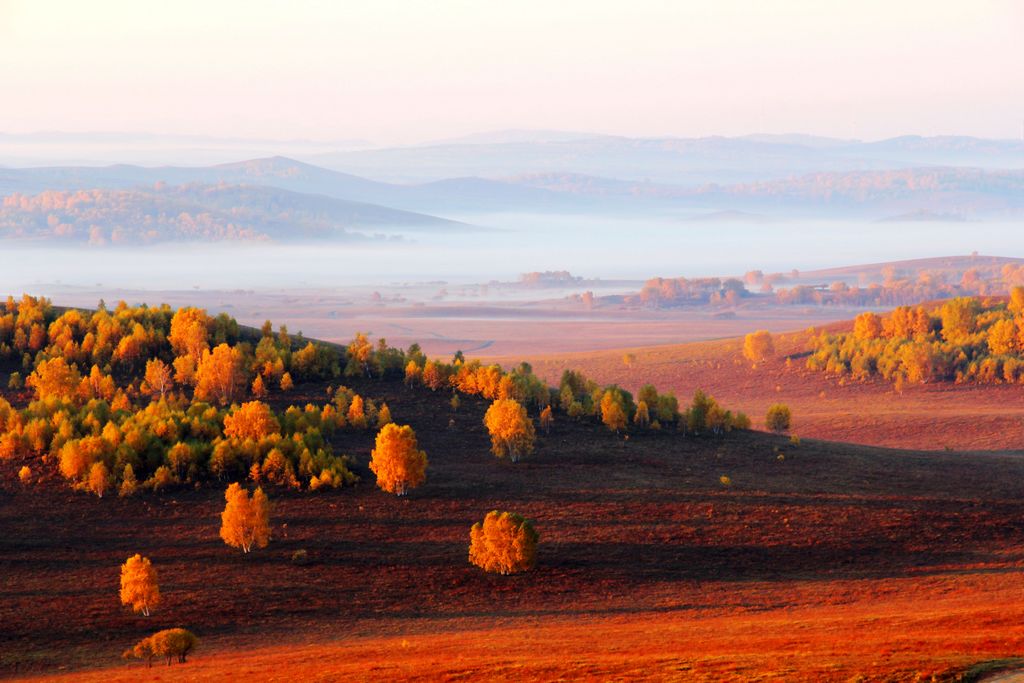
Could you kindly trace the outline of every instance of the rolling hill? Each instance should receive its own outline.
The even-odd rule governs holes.
[[[516,465],[494,460],[481,419],[488,402],[469,396],[455,413],[446,394],[389,381],[345,378],[354,390],[392,406],[396,419],[413,426],[430,460],[427,483],[402,499],[377,490],[366,467],[373,434],[338,431],[330,443],[352,456],[363,481],[350,488],[313,494],[271,487],[273,537],[268,548],[245,555],[226,547],[217,536],[222,490],[186,487],[128,498],[90,496],[46,479],[27,488],[16,480],[18,462],[0,461],[0,548],[5,580],[0,586],[0,617],[4,624],[0,671],[30,680],[137,680],[146,665],[119,661],[120,650],[158,628],[185,625],[200,635],[200,649],[167,674],[201,681],[240,676],[367,680],[470,678],[477,680],[664,677],[703,681],[766,679],[846,681],[856,676],[889,680],[949,680],[980,662],[1014,656],[1024,645],[1019,577],[1022,568],[1024,460],[1015,455],[905,452],[807,440],[795,447],[787,439],[753,432],[690,438],[670,431],[637,433],[625,440],[591,421],[559,418],[549,434],[541,435],[536,456]],[[465,561],[469,525],[493,508],[517,509],[532,518],[542,536],[538,569],[511,577],[484,574]],[[117,606],[117,566],[133,552],[142,552],[158,566],[164,602],[152,617],[133,616]],[[326,383],[311,381],[273,405],[323,401]]]
[[[434,232],[460,232],[474,230],[472,226],[435,217],[359,202],[355,202],[255,185],[193,184],[169,186],[159,183],[148,189],[107,189],[47,191],[32,195],[10,194],[0,202],[0,238],[43,241],[133,244],[169,241],[268,240],[278,241],[367,239],[372,233]]]

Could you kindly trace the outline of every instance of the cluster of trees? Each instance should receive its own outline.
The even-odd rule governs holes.
[[[31,394],[27,406],[17,409],[0,397],[0,458],[41,457],[57,464],[62,475],[73,485],[101,496],[111,492],[130,496],[141,488],[158,491],[184,482],[251,480],[258,485],[318,488],[343,486],[355,481],[348,458],[334,454],[328,441],[339,429],[379,429],[392,422],[391,410],[341,386],[327,405],[292,406],[278,413],[261,399],[271,393],[289,391],[295,381],[325,380],[344,376],[405,378],[406,384],[453,391],[453,409],[459,393],[495,401],[485,419],[495,455],[516,460],[531,453],[536,432],[530,412],[539,415],[541,430],[550,430],[556,409],[573,419],[597,419],[614,432],[672,427],[687,433],[720,433],[749,426],[747,417],[726,410],[700,391],[682,412],[675,396],[646,385],[636,396],[616,386],[602,386],[568,370],[557,388],[547,386],[526,362],[510,370],[466,360],[460,352],[448,363],[427,358],[415,343],[405,352],[359,333],[344,350],[294,337],[283,327],[275,333],[269,321],[259,330],[244,330],[226,314],[211,318],[202,309],[119,305],[111,312],[102,303],[96,312],[58,311],[45,299],[26,296],[19,301],[9,298],[0,317],[0,357],[19,363],[26,376],[15,375],[12,382]],[[404,464],[383,457],[393,443],[408,443],[410,435],[396,428],[379,435],[378,481],[399,495],[423,481],[425,465],[418,465],[415,447]]]
[[[868,276],[881,281],[859,286],[842,280],[780,287],[800,278],[799,271],[766,274],[759,270],[748,271],[741,280],[734,278],[653,278],[645,282],[639,293],[625,297],[626,304],[658,308],[707,305],[718,306],[733,306],[745,300],[769,302],[781,305],[800,305],[866,307],[874,306],[889,307],[918,304],[927,301],[968,296],[990,296],[1004,294],[1014,287],[1024,285],[1024,264],[989,262],[982,258],[966,263],[930,267],[900,269],[892,264]]]
[[[279,414],[259,399],[273,393],[290,391],[294,381],[323,380],[363,372],[351,360],[343,372],[342,357],[333,347],[290,336],[283,326],[276,334],[268,321],[260,331],[244,331],[226,314],[211,318],[202,309],[118,305],[112,312],[102,305],[93,313],[55,309],[47,299],[25,296],[19,301],[8,298],[0,316],[0,359],[21,364],[21,371],[12,373],[10,389],[21,390],[28,404],[19,409],[0,397],[0,459],[37,457],[57,464],[62,475],[73,484],[101,496],[111,491],[130,496],[141,487],[156,490],[181,483],[251,477],[257,483],[313,488],[342,486],[355,480],[346,457],[334,454],[328,440],[339,429],[369,429],[391,422],[390,410],[341,386],[327,405],[291,406]],[[403,354],[397,351],[396,373],[404,366]]]
[[[684,277],[674,278],[663,278],[659,277],[647,280],[638,294],[626,298],[627,303],[659,308],[666,308],[693,305],[735,305],[743,298],[750,295],[743,282],[737,279],[703,278],[689,279]]]
[[[702,390],[696,390],[690,405],[680,410],[679,401],[672,392],[659,393],[653,385],[648,384],[641,388],[635,398],[631,393],[617,386],[600,386],[577,371],[565,370],[562,376],[556,399],[552,398],[552,405],[558,405],[568,417],[577,418],[592,416],[598,419],[609,429],[618,433],[627,430],[631,425],[637,430],[675,428],[683,433],[696,434],[711,433],[717,435],[736,429],[749,429],[750,421],[744,413],[726,410]]]
[[[820,334],[812,340],[812,353],[806,365],[811,369],[863,379],[878,376],[890,381],[920,383],[932,381],[953,380],[958,382],[1009,383],[1024,382],[1024,287],[1014,287],[1008,301],[962,297],[950,300],[936,308],[901,307],[884,317],[865,312],[856,318],[852,332],[839,334]]]
[[[148,668],[152,666],[153,659],[159,657],[165,659],[169,667],[175,658],[179,663],[185,663],[188,654],[192,652],[198,644],[198,638],[189,631],[179,628],[172,628],[159,631],[144,639],[123,653],[123,659],[146,659]]]

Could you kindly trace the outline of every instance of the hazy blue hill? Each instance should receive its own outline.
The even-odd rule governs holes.
[[[454,177],[474,176],[496,178],[538,173],[573,173],[618,179],[684,185],[749,183],[811,173],[906,168],[926,165],[973,166],[992,169],[1024,167],[1024,143],[1012,140],[988,140],[965,137],[906,137],[874,142],[851,141],[796,134],[693,138],[631,138],[611,136],[593,136],[541,139],[512,135],[496,135],[431,145],[336,152],[302,157],[314,164],[391,182],[415,183]]]

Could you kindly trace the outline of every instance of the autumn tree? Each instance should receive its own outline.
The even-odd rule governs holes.
[[[649,412],[647,402],[640,400],[637,405],[637,409],[633,420],[636,425],[641,428],[645,428],[649,426],[650,420]]]
[[[257,375],[251,386],[251,392],[254,397],[259,398],[263,398],[267,396],[267,391],[263,379],[261,375]]]
[[[188,356],[194,359],[198,360],[209,347],[209,333],[210,319],[205,310],[187,307],[178,309],[172,317],[168,339],[174,353],[178,356]]]
[[[26,384],[34,390],[36,398],[40,400],[55,399],[68,399],[73,396],[81,383],[81,376],[78,370],[73,365],[69,365],[63,358],[58,357],[40,362],[36,367],[33,373],[28,376]]]
[[[409,425],[401,426],[391,423],[383,426],[376,438],[375,447],[372,452],[369,468],[377,476],[377,484],[382,490],[401,496],[406,495],[409,489],[418,486],[424,482],[427,459],[425,452],[419,449],[415,433]]]
[[[205,401],[215,401],[223,405],[230,404],[240,392],[245,382],[245,359],[241,350],[225,343],[219,345],[210,352],[204,353],[197,367],[195,394],[198,399]]]
[[[1010,295],[1008,306],[1008,310],[1015,316],[1024,316],[1024,286],[1017,286],[1012,288]]]
[[[422,371],[421,378],[424,385],[434,391],[444,386],[445,380],[443,372],[440,365],[432,360],[428,360],[425,364]]]
[[[1016,353],[1020,350],[1017,325],[1013,320],[1007,319],[995,321],[988,330],[987,341],[990,352],[996,355],[1006,355]]]
[[[421,367],[413,360],[409,360],[405,368],[404,381],[407,386],[412,386],[419,382],[421,377]]]
[[[134,658],[147,660],[147,665],[152,667],[152,659],[159,657],[165,659],[169,667],[175,658],[179,663],[185,663],[188,655],[198,644],[199,640],[195,635],[185,629],[175,628],[160,631],[142,640],[130,649],[125,651],[122,656],[126,659]]]
[[[496,510],[488,513],[482,522],[474,524],[470,532],[469,562],[489,572],[499,573],[503,575],[527,571],[536,566],[536,550],[539,538],[531,522],[518,514],[510,512],[500,512]]]
[[[858,315],[854,322],[854,337],[859,340],[866,340],[875,339],[881,337],[883,333],[883,327],[882,318],[876,314],[871,312],[865,312]]]
[[[960,297],[945,303],[940,310],[942,325],[942,335],[945,340],[954,344],[964,344],[975,330],[979,308],[978,301],[972,298]]]
[[[149,616],[152,609],[159,605],[161,597],[158,585],[156,571],[148,558],[142,557],[139,553],[131,557],[121,566],[120,587],[120,598],[123,605],[130,606],[134,612]]]
[[[249,492],[237,483],[232,483],[225,492],[226,505],[222,515],[221,537],[228,546],[242,548],[243,553],[249,553],[253,547],[265,548],[270,540],[269,513],[269,502],[261,488],[257,488],[250,498]]]
[[[539,419],[541,429],[542,429],[546,435],[549,431],[554,421],[552,410],[550,404],[541,411]]]
[[[146,389],[153,395],[159,395],[161,399],[165,397],[166,393],[173,387],[173,376],[172,369],[161,360],[157,358],[153,358],[146,362],[144,379]]]
[[[273,412],[268,405],[260,401],[253,401],[245,403],[229,412],[224,419],[224,435],[229,438],[236,438],[242,440],[250,439],[256,441],[271,435],[280,433],[280,425]]]
[[[625,429],[627,422],[627,418],[621,397],[621,393],[611,389],[607,389],[603,394],[600,402],[601,418],[604,425],[609,429],[617,433]]]
[[[281,376],[279,385],[282,392],[287,392],[293,389],[294,385],[290,372],[284,372]]]
[[[768,410],[766,416],[765,423],[768,429],[775,433],[782,433],[790,429],[792,416],[790,408],[784,404],[774,404]]]
[[[508,457],[516,463],[521,457],[532,453],[534,447],[535,431],[532,421],[528,417],[525,407],[514,399],[499,399],[494,401],[485,414],[484,423],[490,435],[492,443],[492,452],[499,457]]]
[[[349,423],[353,428],[362,429],[367,428],[367,420],[365,412],[365,403],[362,397],[356,394],[351,399],[346,417]]]
[[[775,350],[772,336],[767,330],[760,330],[752,333],[747,334],[744,340],[743,353],[746,358],[751,361],[756,363],[765,361],[771,358],[775,355]]]
[[[393,422],[391,412],[387,404],[383,403],[380,408],[377,415],[377,426],[380,428],[388,424]]]
[[[92,464],[89,471],[87,482],[88,489],[98,497],[102,498],[109,487],[110,483],[110,477],[109,470],[101,460]]]
[[[128,497],[132,496],[137,492],[138,484],[132,465],[130,463],[125,466],[122,475],[122,481],[118,493],[119,497]]]
[[[365,333],[358,332],[347,348],[349,363],[345,370],[347,375],[353,375],[362,374],[367,377],[372,376],[375,366],[375,347]]]

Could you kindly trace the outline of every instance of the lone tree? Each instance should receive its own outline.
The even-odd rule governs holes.
[[[531,453],[534,447],[535,431],[532,421],[527,415],[526,409],[517,400],[508,398],[495,400],[485,414],[484,423],[490,435],[492,443],[492,452],[498,457],[509,457],[512,462],[517,462],[522,457]]]
[[[160,631],[144,639],[123,653],[123,658],[147,659],[147,666],[152,666],[152,662],[155,657],[164,657],[169,667],[172,662],[172,658],[177,658],[178,663],[186,663],[187,655],[195,648],[199,641],[195,635],[185,629],[175,628]]]
[[[232,483],[225,492],[226,506],[222,514],[222,524],[220,535],[227,545],[242,549],[243,553],[248,553],[255,546],[261,548],[267,547],[270,538],[269,517],[269,502],[261,487],[257,488],[250,498],[248,491],[236,483]]]
[[[510,512],[500,512],[496,510],[488,513],[483,522],[474,524],[470,533],[469,562],[489,572],[499,573],[503,575],[527,571],[536,566],[536,549],[539,537],[531,522],[518,514]]]
[[[790,428],[792,416],[790,408],[783,404],[775,404],[770,407],[767,412],[765,422],[768,429],[773,432],[781,434]]]
[[[772,336],[768,331],[760,330],[753,333],[747,334],[744,341],[743,354],[749,360],[756,363],[765,361],[773,357],[775,354],[774,344]]]
[[[120,589],[120,598],[123,605],[131,606],[134,612],[149,616],[151,610],[159,605],[161,598],[157,581],[157,574],[149,559],[142,557],[139,553],[131,557],[121,566]]]
[[[369,465],[370,470],[376,475],[378,486],[384,491],[402,496],[407,494],[408,489],[418,486],[424,482],[427,459],[425,452],[419,449],[414,429],[407,425],[400,426],[392,423],[383,426],[377,436]]]
[[[540,425],[545,434],[549,432],[554,421],[552,410],[550,405],[548,405],[540,412]]]

